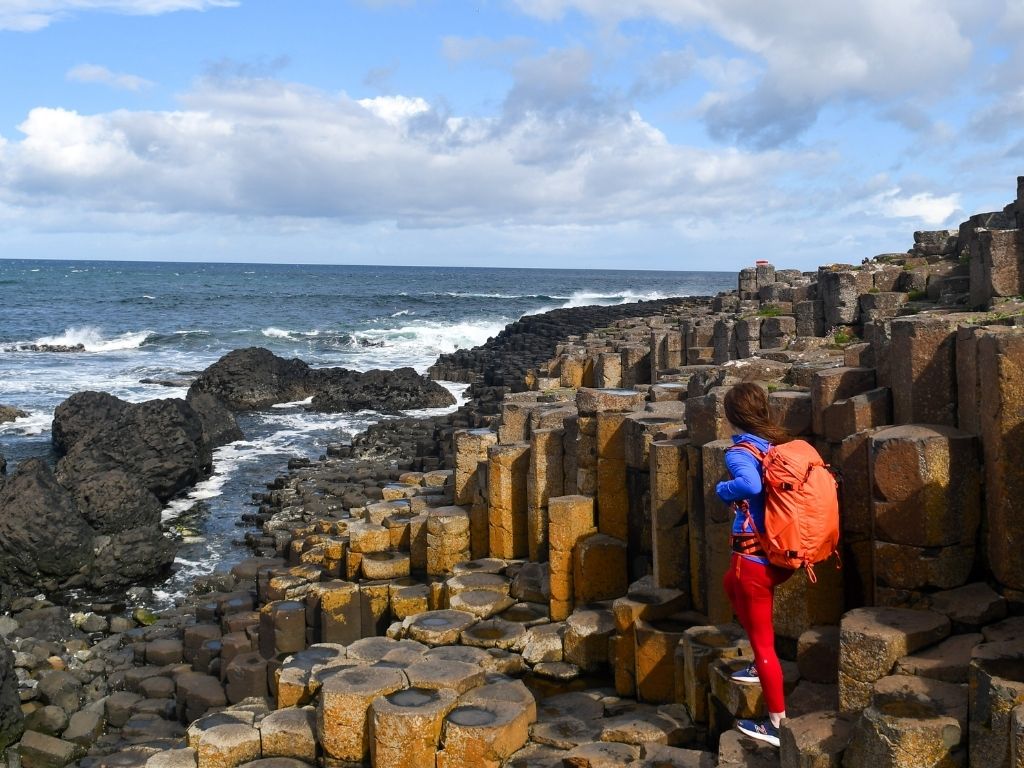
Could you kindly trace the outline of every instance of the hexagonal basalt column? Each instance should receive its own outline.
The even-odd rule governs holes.
[[[489,429],[474,429],[472,430],[457,430],[453,437],[455,447],[454,502],[459,505],[468,505],[473,503],[478,489],[477,476],[478,464],[487,459],[487,451],[490,446],[497,444],[498,435]]]
[[[924,587],[952,588],[965,583],[973,564],[976,538],[981,518],[981,470],[977,438],[950,427],[906,425],[879,430],[871,435],[869,462],[873,494],[872,509],[876,553],[875,564],[876,579],[881,586],[903,589],[918,589]]]
[[[924,315],[893,320],[891,326],[892,337],[890,351],[894,420],[896,424],[916,423],[955,426],[957,405],[955,352],[957,331],[957,322],[939,317]]]
[[[970,768],[990,768],[994,766],[1009,766],[1011,741],[1020,741],[1014,732],[1013,711],[1024,702],[1024,641],[985,642],[973,650],[969,674],[970,708]]]
[[[392,579],[400,578],[409,576],[411,570],[410,561],[410,556],[406,553],[390,551],[383,552],[365,553],[361,561],[361,567],[364,577],[371,580]]]
[[[437,768],[462,768],[469,766],[484,768],[500,768],[502,762],[523,746],[528,739],[530,719],[527,707],[507,701],[492,700],[469,704],[462,704],[451,710],[444,722],[443,735],[443,751],[437,753]]]
[[[448,575],[456,564],[470,559],[470,538],[469,513],[465,508],[455,506],[433,508],[427,513],[426,526],[426,568],[429,575],[435,576]]]
[[[547,507],[549,498],[563,495],[564,481],[563,450],[564,430],[559,428],[533,430],[530,439],[529,470],[527,480],[527,507],[528,553],[531,561],[543,561],[548,557],[548,529]]]
[[[529,443],[518,443],[510,445],[495,445],[488,449],[488,511],[490,552],[491,556],[507,558],[524,557],[528,554],[527,485],[530,448]]]
[[[594,500],[589,497],[576,495],[551,498],[549,502],[550,572],[551,595],[550,606],[551,618],[555,620],[565,619],[571,612],[574,602],[573,563],[573,551],[579,541],[594,530]]]
[[[565,659],[586,671],[596,671],[608,663],[608,641],[615,629],[614,616],[610,610],[600,609],[596,610],[576,610],[566,619],[566,631],[564,639],[564,649]]]
[[[325,679],[320,691],[320,700],[317,711],[317,732],[324,751],[331,758],[356,762],[362,761],[370,750],[369,719],[368,715],[371,704],[375,698],[392,693],[405,687],[407,679],[399,669],[366,666],[344,670]]]
[[[681,679],[687,709],[694,722],[703,723],[708,721],[708,694],[710,690],[710,667],[716,660],[736,658],[751,655],[751,648],[741,628],[735,624],[693,627],[686,630],[676,655],[676,671],[677,689]]]
[[[896,608],[860,608],[848,612],[842,619],[840,631],[839,687],[840,709],[847,713],[869,705],[873,685],[876,681],[890,674],[896,662],[902,657],[945,638],[951,629],[948,617],[931,611]]]
[[[284,600],[266,604],[260,611],[260,651],[265,658],[271,658],[282,653],[293,653],[306,648],[306,611],[304,603],[294,600]]]
[[[315,712],[312,707],[280,709],[270,713],[260,721],[259,725],[263,754],[265,758],[276,757],[296,759],[311,763],[315,762],[317,754],[317,746],[315,730]]]
[[[654,580],[657,586],[689,590],[689,560],[688,537],[689,508],[686,484],[688,469],[687,442],[683,440],[652,441],[649,452],[651,518]]]
[[[451,609],[424,612],[406,620],[406,633],[408,637],[430,646],[452,645],[456,643],[461,633],[477,622],[477,618],[471,614],[461,611]]]
[[[456,694],[449,690],[410,688],[376,698],[371,705],[371,761],[374,768],[429,768],[434,765],[444,719],[456,702]]]
[[[854,768],[919,768],[962,765],[967,713],[967,692],[963,686],[907,676],[894,676],[882,679],[876,684],[870,705],[863,712],[852,730],[850,743],[843,764]]]
[[[627,587],[627,546],[625,542],[617,538],[603,534],[587,535],[580,541],[573,553],[573,579],[574,599],[577,604],[615,599],[625,594]]]
[[[987,553],[992,571],[999,582],[1019,592],[1024,589],[1024,520],[1020,513],[1020,502],[1024,494],[1024,440],[1021,435],[1024,428],[1024,334],[1017,328],[1011,333],[987,333],[978,340],[978,372],[986,394],[981,400],[979,417],[985,460],[985,498],[987,517]]]

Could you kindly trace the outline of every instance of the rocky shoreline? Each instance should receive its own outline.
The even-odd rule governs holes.
[[[916,233],[910,251],[803,273],[762,264],[739,273],[736,291],[716,296],[525,317],[483,347],[440,358],[431,375],[471,383],[472,403],[445,417],[384,421],[316,462],[297,461],[262,494],[247,538],[255,557],[197,582],[195,596],[158,616],[112,604],[77,614],[28,596],[12,598],[0,632],[14,652],[0,657],[0,745],[12,765],[297,768],[304,766],[843,766],[1024,765],[1024,527],[1015,511],[1024,465],[1024,176],[1015,203],[949,231]],[[780,589],[775,623],[787,682],[789,715],[778,750],[738,735],[731,722],[763,712],[759,687],[733,682],[729,674],[749,661],[750,648],[733,621],[719,581],[728,561],[728,516],[712,495],[729,441],[721,402],[726,386],[741,380],[761,381],[786,428],[810,441],[843,474],[843,569],[819,566],[817,584],[800,575]],[[213,398],[197,433],[209,440],[212,406],[252,407],[310,397],[308,369],[252,351],[200,379],[189,398]],[[67,459],[88,432],[69,422],[53,432]],[[245,388],[231,372],[258,370]]]

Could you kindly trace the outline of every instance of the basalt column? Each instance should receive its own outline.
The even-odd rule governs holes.
[[[547,559],[548,545],[548,498],[564,495],[563,449],[564,429],[539,429],[532,432],[530,439],[529,466],[527,481],[527,519],[529,560],[539,563]]]
[[[574,548],[588,535],[594,532],[594,506],[592,498],[576,495],[549,498],[549,529],[550,613],[552,620],[558,621],[567,618],[574,606],[573,559]]]
[[[872,509],[875,553],[875,600],[881,604],[900,604],[905,592],[953,588],[966,583],[974,563],[981,512],[980,465],[976,438],[950,427],[906,425],[879,430],[871,436]]]
[[[896,424],[938,424],[957,426],[956,409],[957,402],[955,352],[957,334],[955,322],[934,317],[917,316],[892,320],[891,328],[890,364],[891,368],[894,420]]]
[[[591,452],[596,458],[595,488],[597,495],[598,528],[600,532],[627,541],[628,498],[625,466],[625,414],[643,406],[645,398],[644,393],[628,390],[580,389],[577,394],[577,404],[579,415],[580,443],[578,447],[578,489],[581,494],[589,490],[589,475],[584,468],[591,460]],[[592,449],[587,433],[593,429]]]
[[[527,556],[528,551],[527,496],[527,481],[530,447],[528,443],[517,443],[510,445],[496,445],[488,449],[488,510],[490,550],[491,556],[508,559]]]
[[[686,486],[688,470],[687,441],[682,440],[653,441],[650,450],[650,473],[653,557],[653,573],[656,586],[683,590],[689,594],[688,500]]]
[[[701,450],[703,473],[704,538],[702,550],[696,554],[691,550],[691,562],[691,568],[702,571],[704,588],[703,611],[713,623],[729,622],[732,618],[732,609],[724,589],[723,577],[731,561],[731,532],[734,514],[730,506],[720,500],[715,491],[716,482],[729,476],[725,463],[725,452],[734,445],[731,440],[717,440],[704,445]]]
[[[1024,333],[1015,330],[1011,333],[994,333],[981,336],[978,345],[978,368],[986,389],[980,412],[981,435],[985,461],[985,494],[987,518],[987,551],[990,568],[999,582],[1017,593],[1015,597],[1019,601],[1024,591],[1024,523],[1020,508],[1024,492],[1024,360]]]

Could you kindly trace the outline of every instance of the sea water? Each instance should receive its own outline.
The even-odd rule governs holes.
[[[260,345],[283,357],[298,357],[315,367],[338,366],[361,370],[410,366],[423,373],[443,353],[479,345],[524,315],[589,304],[614,304],[685,295],[710,295],[735,287],[735,273],[358,266],[278,265],[0,260],[0,404],[18,407],[30,415],[0,426],[0,453],[7,458],[9,473],[29,455],[52,459],[50,429],[54,408],[74,392],[99,389],[131,402],[185,396],[190,378],[233,349]],[[192,577],[235,562],[247,553],[236,544],[245,531],[236,526],[241,513],[250,509],[251,495],[284,470],[290,457],[319,457],[329,443],[344,442],[383,416],[370,411],[348,414],[316,414],[295,402],[239,417],[246,439],[216,450],[213,476],[164,509],[165,520],[178,519],[184,536],[172,578],[157,591],[166,599],[180,592]],[[31,351],[31,346],[78,346],[85,351],[64,353]],[[460,400],[466,386],[446,384]]]

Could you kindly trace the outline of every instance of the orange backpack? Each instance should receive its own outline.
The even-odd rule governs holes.
[[[840,529],[838,496],[836,479],[813,446],[802,440],[794,440],[782,444],[770,446],[765,454],[747,442],[738,443],[735,447],[745,449],[757,458],[762,465],[765,496],[764,532],[757,537],[770,563],[790,569],[805,568],[812,583],[816,581],[813,566],[837,553]]]

